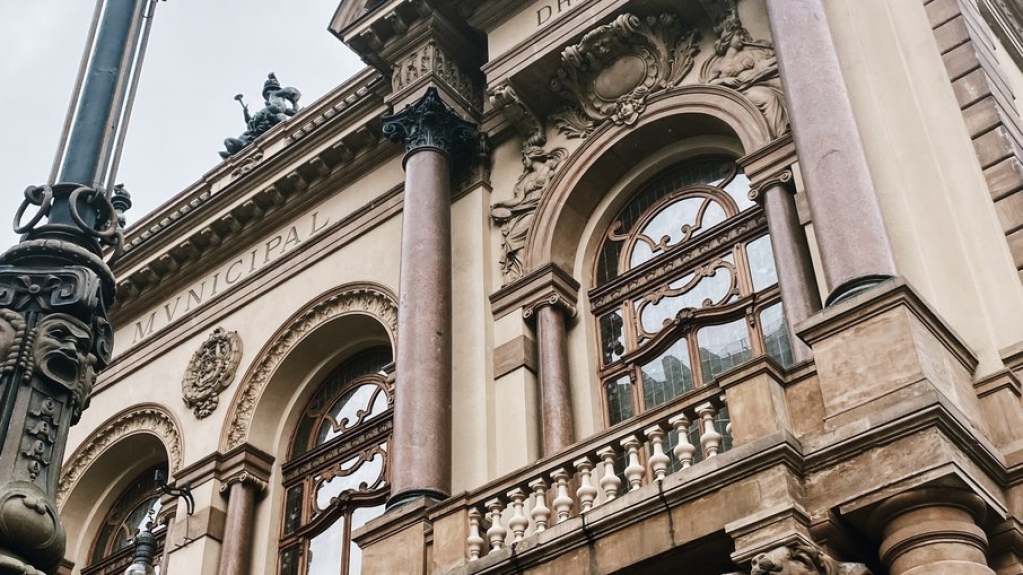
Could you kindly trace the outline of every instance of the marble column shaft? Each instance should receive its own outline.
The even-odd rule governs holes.
[[[806,184],[816,239],[820,250],[824,275],[830,293],[828,303],[832,303],[895,275],[896,270],[890,242],[884,224],[877,196],[830,30],[822,0],[766,0],[770,23],[802,175]]]
[[[221,548],[219,574],[224,575],[249,575],[250,554],[254,524],[255,499],[264,486],[254,479],[239,478],[229,483],[227,487],[228,502],[226,514],[224,537]]]
[[[811,255],[805,234],[799,221],[794,194],[789,185],[783,182],[769,183],[758,195],[766,214],[782,300],[795,362],[799,363],[812,357],[811,349],[794,334],[793,326],[821,309],[821,302],[816,283]]]
[[[574,442],[574,434],[567,353],[566,332],[566,311],[563,307],[553,304],[544,304],[536,310],[542,427],[542,455],[546,458],[562,451]]]
[[[383,118],[383,132],[388,138],[405,144],[405,180],[400,268],[393,439],[391,449],[391,496],[387,505],[391,507],[420,496],[440,501],[449,495],[451,482],[452,336],[451,183],[453,158],[464,153],[475,137],[475,127],[462,119],[442,101],[436,89],[431,86],[420,100],[407,106],[402,112]]]
[[[438,497],[446,496],[450,490],[452,341],[451,336],[451,263],[449,159],[443,151],[433,148],[420,148],[411,152],[406,159],[406,179],[400,274],[398,322],[399,328],[396,363],[397,382],[395,402],[393,465],[391,481],[393,497],[408,491],[432,492]]]

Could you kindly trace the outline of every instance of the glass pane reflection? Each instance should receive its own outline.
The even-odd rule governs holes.
[[[384,467],[383,454],[375,453],[368,461],[362,462],[360,457],[353,458],[341,464],[341,472],[348,472],[348,475],[334,477],[320,485],[316,492],[316,507],[320,510],[325,510],[331,505],[331,501],[347,491],[356,491],[374,487],[381,481]]]
[[[687,346],[687,340],[683,338],[675,342],[670,349],[654,360],[642,366],[644,404],[646,410],[659,405],[693,388],[693,379],[690,359]]]
[[[698,340],[701,366],[704,382],[708,381],[717,374],[752,358],[749,334],[745,318],[726,324],[708,326],[701,329],[698,334]]]
[[[774,285],[778,282],[774,258],[769,236],[765,235],[747,244],[746,248],[754,289],[759,291]]]
[[[345,517],[340,517],[329,528],[310,540],[308,555],[308,566],[307,575],[336,575],[341,573],[342,557],[342,552],[344,541],[344,535]]]
[[[351,519],[351,528],[353,532],[364,525],[370,520],[382,515],[385,509],[385,505],[381,505],[373,507],[365,507],[357,508],[353,511]],[[357,575],[361,574],[362,553],[361,549],[355,542],[351,542],[349,546],[348,564],[349,566],[348,575]]]
[[[630,418],[634,415],[631,386],[630,379],[626,374],[614,380],[606,383],[606,388],[610,418],[613,425]]]
[[[601,317],[599,321],[600,325],[601,337],[602,356],[604,365],[608,365],[620,359],[625,353],[624,338],[624,323],[621,311],[616,310]]]
[[[794,362],[788,330],[784,317],[782,304],[780,302],[763,310],[760,315],[760,323],[763,334],[766,352],[780,367],[790,367]]]

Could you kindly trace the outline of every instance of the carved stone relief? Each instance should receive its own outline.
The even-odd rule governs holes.
[[[766,553],[761,553],[752,559],[750,575],[872,575],[864,564],[839,562],[812,545],[802,544],[794,544],[779,547]],[[731,573],[725,575],[744,575],[741,573]]]
[[[779,76],[778,63],[772,43],[753,39],[740,20],[737,11],[733,7],[714,28],[718,38],[714,45],[714,54],[701,66],[700,81],[707,84],[724,86],[739,91],[763,113],[774,138],[788,132],[788,118]]]
[[[110,447],[126,436],[141,432],[149,432],[160,438],[168,453],[168,467],[171,474],[179,470],[182,464],[183,442],[181,433],[172,416],[161,408],[149,406],[134,409],[119,416],[108,422],[82,443],[82,447],[63,466],[56,497],[57,507],[62,507],[68,495],[81,478],[83,473]]]
[[[548,151],[540,147],[533,146],[523,149],[523,159],[524,169],[515,186],[513,200],[492,203],[491,210],[491,219],[500,226],[502,237],[500,266],[506,284],[523,276],[524,270],[521,253],[523,249],[537,209],[544,192],[559,166],[569,154],[566,149],[559,147]]]
[[[182,394],[184,402],[193,412],[196,418],[201,419],[209,416],[216,409],[220,392],[228,386],[233,379],[241,358],[242,350],[241,340],[236,331],[228,332],[218,326],[193,355],[186,369],[182,384]]]
[[[478,107],[483,100],[476,84],[470,76],[462,70],[458,64],[435,43],[431,41],[414,51],[396,64],[392,76],[392,89],[396,93],[431,73],[442,80],[458,93],[463,95],[469,103]]]
[[[390,295],[373,286],[350,286],[329,296],[322,301],[309,308],[287,326],[260,354],[261,359],[245,377],[232,408],[228,426],[224,450],[229,450],[245,442],[256,404],[263,390],[281,363],[305,335],[338,316],[353,312],[361,312],[376,317],[389,331],[392,341],[396,341],[397,327],[397,304]]]
[[[562,64],[551,84],[553,92],[572,104],[568,107],[554,113],[551,117],[560,131],[569,137],[584,138],[603,123],[611,122],[617,125],[633,125],[645,108],[647,99],[654,93],[678,85],[693,67],[697,46],[698,34],[673,15],[642,17],[631,14],[623,14],[607,25],[601,26],[586,34],[578,44],[566,48],[562,53]]]

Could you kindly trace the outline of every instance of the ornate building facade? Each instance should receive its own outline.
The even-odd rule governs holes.
[[[63,573],[120,574],[131,561],[134,532],[151,524],[163,574],[1023,574],[1023,13],[1002,0],[343,0],[328,28],[368,66],[319,100],[231,141],[225,161],[128,230],[114,269],[115,351],[70,437],[57,498],[69,534]]]

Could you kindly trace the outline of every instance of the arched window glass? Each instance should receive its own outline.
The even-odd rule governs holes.
[[[749,181],[732,159],[716,157],[691,160],[670,169],[639,190],[612,221],[598,250],[591,306],[597,318],[602,380],[609,423],[613,425],[703,385],[725,370],[765,353],[784,366],[791,364],[791,351],[781,306],[773,255],[762,211],[749,197]]]
[[[157,518],[160,511],[160,493],[157,486],[157,471],[165,478],[167,474],[167,463],[161,463],[141,473],[117,499],[104,518],[90,555],[90,565],[82,570],[83,575],[96,575],[121,574],[131,562],[133,551],[133,542],[139,530],[145,528],[155,532],[158,539],[157,559],[162,553],[164,529],[156,530]]]
[[[288,462],[283,467],[285,495],[279,566],[279,575],[358,575],[361,570],[361,551],[351,540],[351,532],[383,513],[383,506],[388,494],[388,449],[392,425],[393,388],[388,366],[392,363],[391,349],[382,347],[365,351],[340,365],[322,382],[303,411],[293,439]]]

